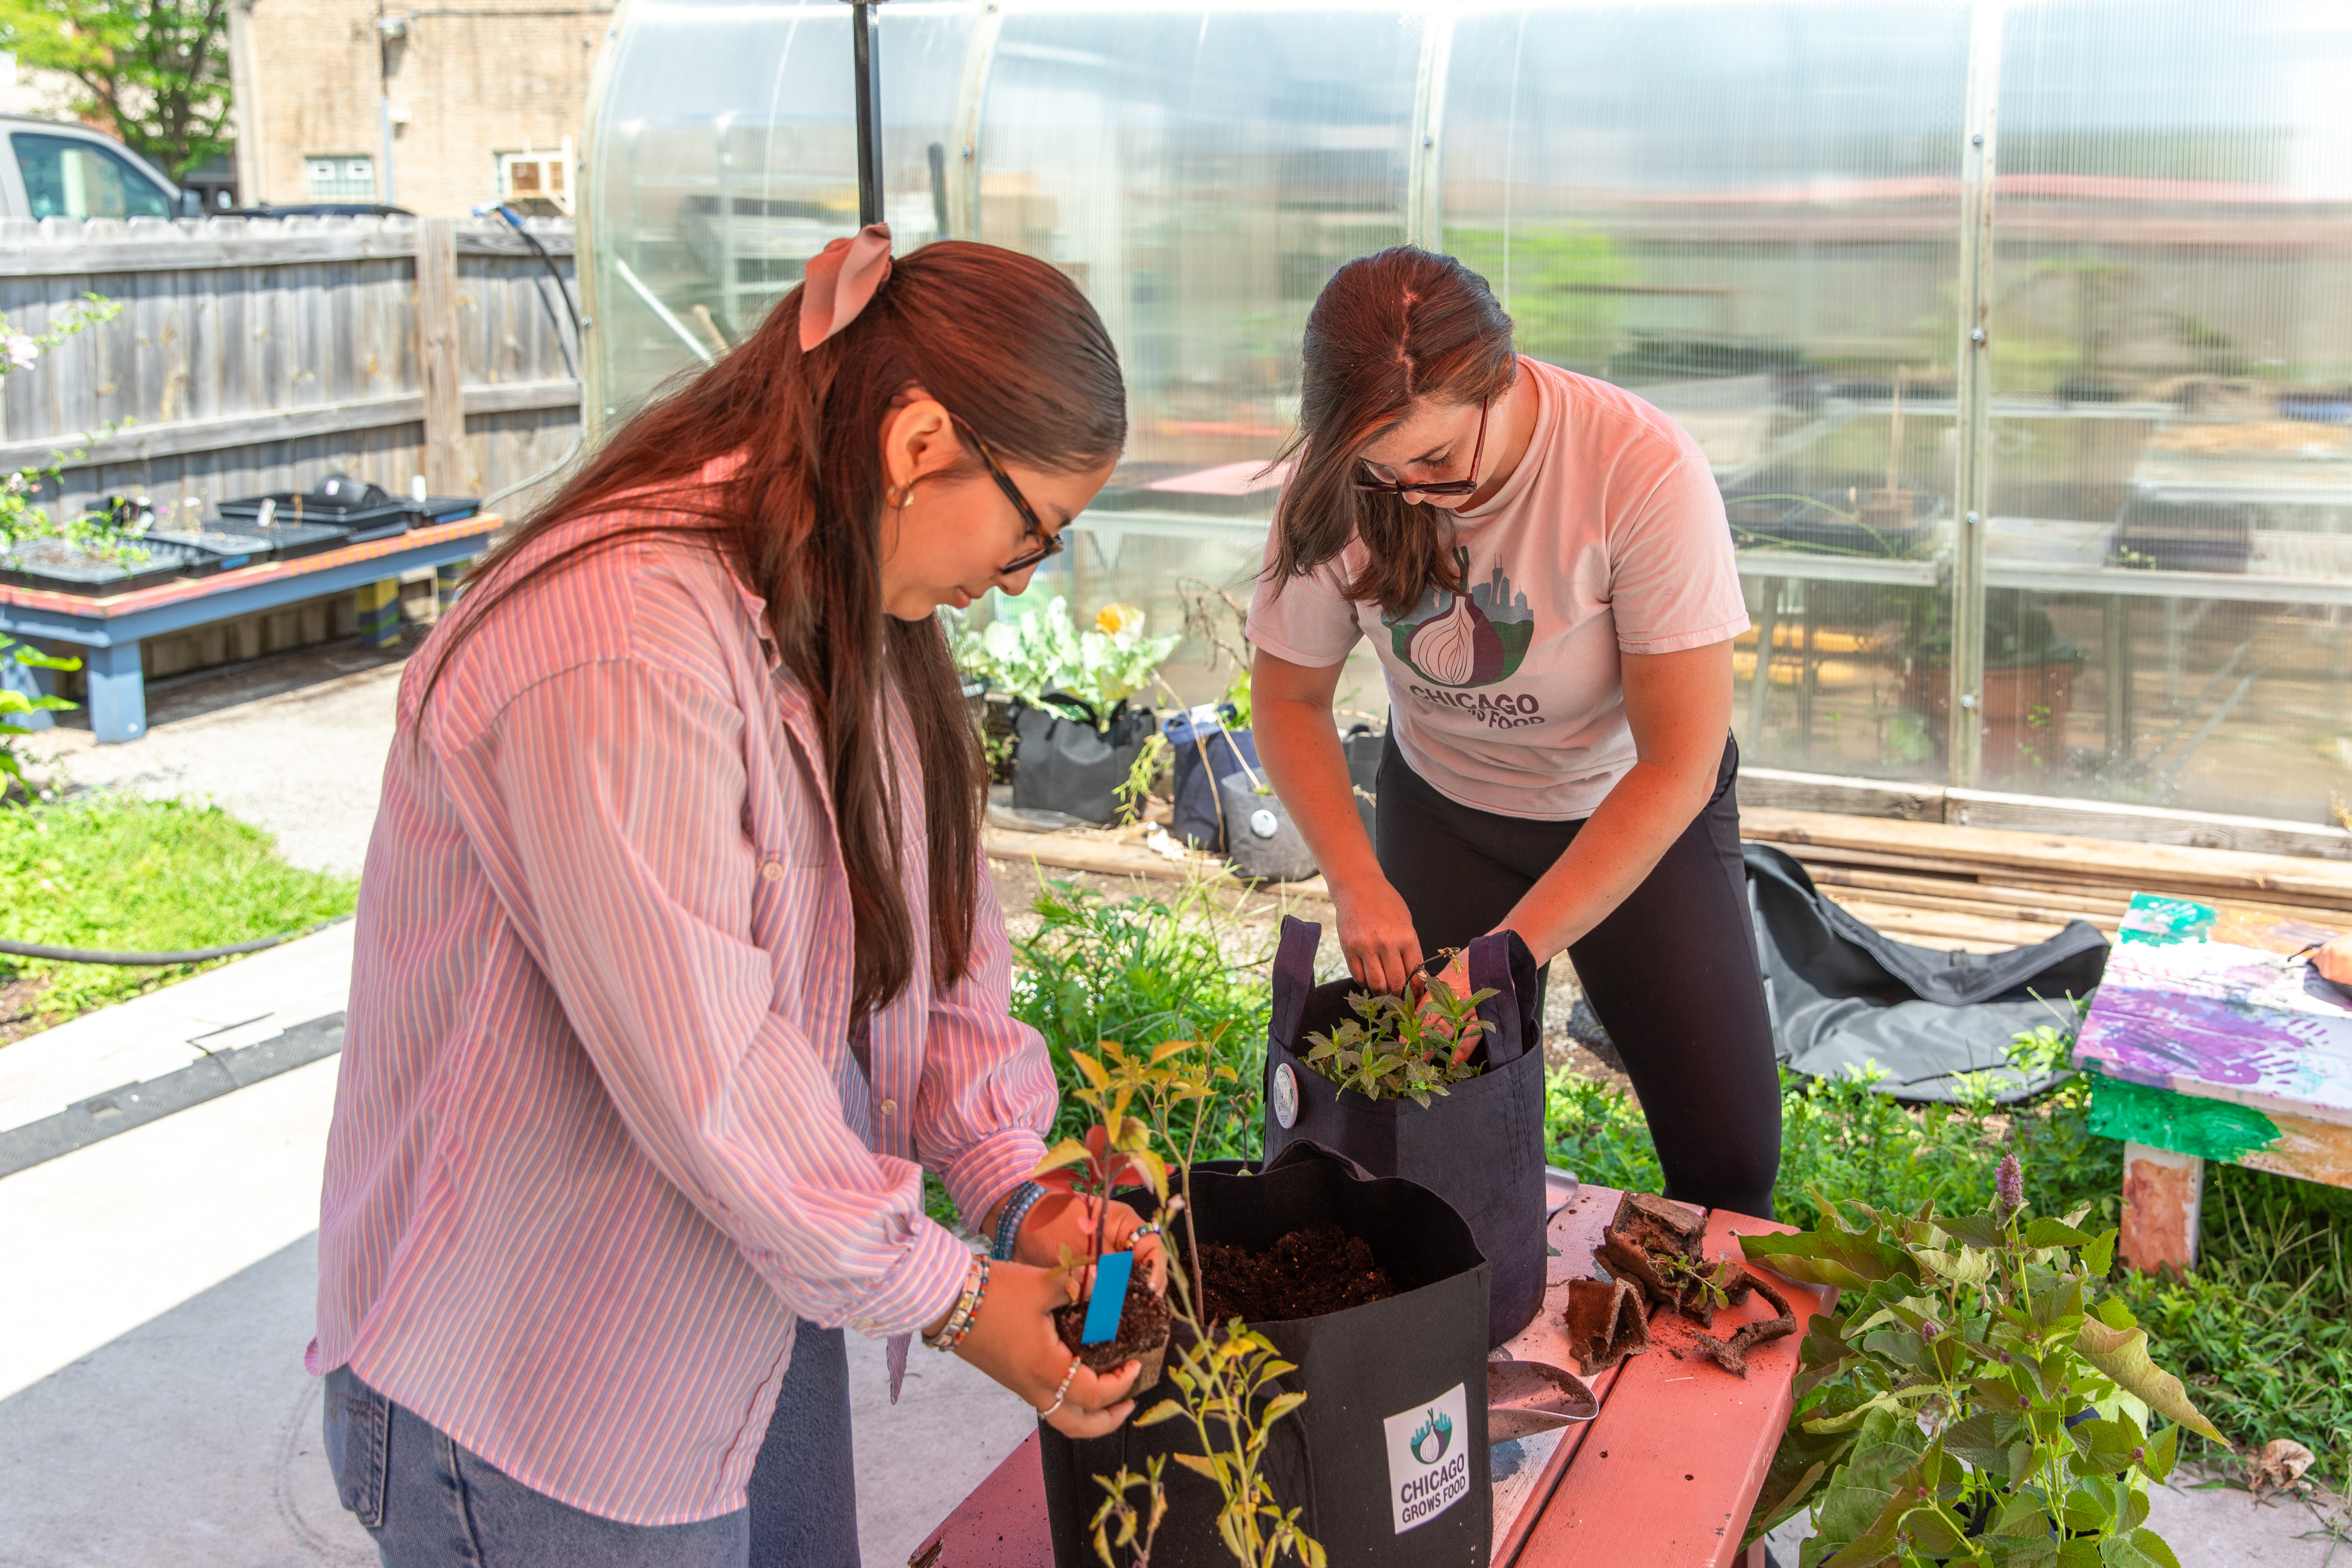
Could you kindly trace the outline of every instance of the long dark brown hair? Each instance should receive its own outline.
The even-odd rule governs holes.
[[[1284,454],[1298,458],[1276,510],[1275,591],[1339,555],[1352,538],[1361,538],[1369,559],[1343,591],[1349,600],[1378,603],[1391,616],[1404,614],[1433,588],[1460,589],[1452,552],[1454,518],[1443,509],[1354,489],[1362,448],[1404,420],[1419,398],[1471,405],[1503,395],[1514,381],[1513,324],[1484,279],[1452,258],[1406,245],[1347,263],[1326,284],[1309,315],[1304,334],[1301,429]]]
[[[854,921],[854,1012],[883,1006],[910,984],[912,919],[898,872],[897,810],[882,742],[885,689],[895,685],[909,715],[922,763],[935,986],[945,988],[968,972],[978,890],[980,820],[985,784],[977,735],[938,618],[898,622],[882,608],[880,519],[886,480],[878,431],[896,395],[917,384],[961,419],[1002,458],[1067,473],[1093,469],[1115,458],[1126,439],[1125,392],[1115,349],[1095,310],[1067,278],[1043,261],[994,247],[943,240],[908,253],[853,323],[804,354],[799,345],[800,289],[788,292],[749,339],[635,416],[557,495],[473,571],[458,620],[436,645],[423,699],[468,636],[507,598],[595,552],[647,533],[684,534],[706,542],[765,604],[781,659],[808,693],[821,731]],[[512,569],[535,540],[564,523],[617,510],[646,510],[646,489],[663,496],[658,521],[613,526],[524,569]],[[745,459],[732,479],[713,488],[698,483],[704,464],[737,453]]]

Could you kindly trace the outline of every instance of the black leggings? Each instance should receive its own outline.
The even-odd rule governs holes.
[[[1641,884],[1569,952],[1592,1008],[1618,1049],[1647,1118],[1670,1198],[1770,1218],[1780,1139],[1780,1098],[1772,1036],[1745,885],[1734,787],[1737,745],[1727,742],[1715,795]],[[1471,808],[1446,798],[1412,770],[1391,738],[1381,761],[1377,791],[1378,859],[1410,910],[1423,953],[1464,945],[1496,926],[1572,841],[1583,822],[1525,819]]]

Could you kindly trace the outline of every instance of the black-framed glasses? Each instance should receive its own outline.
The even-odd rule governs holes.
[[[983,440],[961,416],[951,415],[958,427],[978,451],[998,488],[1015,509],[1026,526],[1025,537],[1034,537],[1043,542],[1038,547],[1016,556],[998,569],[998,575],[1010,578],[1062,552],[1066,546],[1062,535],[1047,532],[1036,511]]]
[[[1411,493],[1429,496],[1469,496],[1479,488],[1478,470],[1483,456],[1483,444],[1487,422],[1488,400],[1481,399],[1479,425],[1469,477],[1465,479],[1412,483],[1378,480],[1360,473],[1353,485],[1358,490],[1399,495]]]

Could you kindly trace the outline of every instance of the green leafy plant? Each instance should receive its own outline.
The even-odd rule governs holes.
[[[1066,600],[1056,595],[1041,610],[1031,610],[1013,621],[998,619],[975,632],[961,614],[944,611],[957,665],[994,689],[1034,706],[1049,692],[1064,692],[1087,704],[1098,728],[1107,728],[1127,699],[1146,686],[1180,641],[1180,636],[1147,637],[1144,612],[1129,605],[1110,605],[1097,614],[1094,626],[1082,631],[1071,618]]]
[[[2117,1231],[2080,1229],[2087,1210],[2029,1220],[2021,1167],[2012,1153],[1996,1167],[1994,1205],[1983,1214],[1894,1213],[1816,1194],[1824,1222],[1806,1233],[1742,1237],[1746,1258],[1789,1277],[1840,1289],[1839,1312],[1814,1319],[1801,1349],[1797,1408],[1748,1529],[1753,1539],[1811,1499],[1815,1537],[1806,1545],[1803,1568],[1861,1568],[1864,1564],[2140,1563],[2178,1565],[2168,1545],[2147,1528],[2147,1486],[2171,1474],[2182,1427],[2221,1439],[2178,1379],[2154,1363],[2144,1331],[2119,1299],[2093,1300],[2111,1264]]]
[[[1272,959],[1273,932],[1238,921],[1204,881],[1190,884],[1166,897],[1139,896],[1115,899],[1066,881],[1049,881],[1033,903],[1038,929],[1014,942],[1012,1012],[1044,1035],[1066,1093],[1054,1138],[1082,1136],[1087,1120],[1076,1092],[1083,1080],[1075,1058],[1104,1039],[1189,1039],[1200,1042],[1213,1065],[1229,1069],[1214,1096],[1176,1106],[1177,1132],[1190,1138],[1196,1116],[1202,1158],[1254,1160],[1262,1150],[1261,1082],[1271,999],[1265,974]]]
[[[1348,999],[1356,1017],[1340,1021],[1328,1034],[1310,1033],[1306,1062],[1331,1082],[1373,1099],[1409,1098],[1426,1109],[1434,1096],[1447,1095],[1449,1085],[1480,1075],[1484,1064],[1472,1061],[1479,1039],[1493,1027],[1475,1013],[1478,1004],[1498,994],[1487,987],[1459,997],[1443,979],[1432,978],[1421,1000],[1358,992]],[[1447,952],[1433,961],[1443,965],[1453,955]]]
[[[85,433],[81,448],[54,454],[49,468],[20,469],[0,479],[0,551],[11,551],[21,542],[56,538],[68,547],[110,561],[144,557],[137,543],[138,527],[125,528],[116,510],[54,517],[36,500],[45,479],[56,477],[60,462],[86,457],[90,435]],[[121,315],[120,304],[88,293],[80,300],[52,312],[47,331],[38,334],[26,333],[0,316],[0,375],[33,367],[43,353],[76,334]],[[110,433],[117,426],[110,425],[98,434]]]
[[[1132,823],[1142,819],[1146,804],[1172,749],[1163,734],[1155,731],[1147,738],[1130,766],[1127,776],[1114,791],[1121,824]]]
[[[13,721],[16,716],[31,712],[69,710],[76,705],[61,698],[51,696],[32,697],[11,688],[0,687],[0,771],[18,786],[23,786],[22,761],[16,750],[16,740],[35,732]],[[48,655],[5,635],[0,635],[0,664],[11,662],[26,667],[61,670],[79,669],[82,664],[79,658]],[[0,805],[12,797],[0,794]]]
[[[1202,1283],[1182,1265],[1170,1272],[1175,1359],[1165,1374],[1178,1391],[1134,1418],[1139,1428],[1180,1420],[1190,1424],[1200,1451],[1173,1454],[1176,1463],[1211,1481],[1218,1489],[1218,1535],[1234,1559],[1250,1568],[1267,1568],[1293,1557],[1307,1568],[1325,1568],[1326,1552],[1298,1524],[1301,1508],[1283,1509],[1263,1466],[1274,1426],[1306,1402],[1306,1394],[1281,1388],[1279,1380],[1297,1368],[1239,1316],[1221,1324],[1203,1321]],[[1139,1144],[1157,1142],[1168,1152],[1157,1187],[1163,1223],[1181,1220],[1188,1240],[1181,1262],[1197,1270],[1202,1254],[1192,1226],[1192,1173],[1200,1152],[1201,1106],[1229,1093],[1234,1071],[1216,1059],[1213,1042],[1166,1040],[1141,1056],[1106,1039],[1095,1056],[1080,1054],[1081,1070],[1101,1109],[1140,1106],[1150,1125]],[[1090,1522],[1097,1553],[1107,1568],[1118,1568],[1115,1549],[1129,1552],[1130,1568],[1147,1568],[1153,1538],[1170,1506],[1160,1466],[1156,1460],[1142,1478],[1127,1469],[1096,1479],[1108,1495]],[[1146,1495],[1140,1507],[1129,1497],[1139,1486]],[[1173,1165],[1176,1191],[1168,1190],[1166,1170]]]

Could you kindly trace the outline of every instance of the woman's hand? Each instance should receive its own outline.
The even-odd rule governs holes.
[[[1340,943],[1351,974],[1365,991],[1403,995],[1423,957],[1410,910],[1388,880],[1376,872],[1353,885],[1331,881]]]
[[[2312,966],[2326,979],[2340,986],[2352,988],[2352,936],[2340,937],[2319,947],[2309,955]]]
[[[1080,1276],[1055,1276],[1047,1269],[1015,1261],[992,1263],[985,1297],[955,1353],[1019,1396],[1064,1436],[1073,1438],[1097,1437],[1116,1430],[1134,1410],[1130,1392],[1140,1365],[1132,1360],[1106,1375],[1081,1365],[1072,1373],[1073,1354],[1062,1344],[1050,1313],[1076,1299],[1086,1284]],[[1066,1376],[1070,1379],[1056,1407],[1055,1397]]]
[[[1096,1212],[1094,1201],[1062,1192],[1052,1192],[1038,1199],[1024,1217],[1013,1248],[1016,1260],[1047,1269],[1058,1266],[1064,1247],[1075,1258],[1087,1257]],[[1165,1289],[1165,1259],[1157,1233],[1136,1243],[1134,1234],[1144,1223],[1129,1205],[1113,1201],[1105,1207],[1103,1252],[1125,1251],[1133,1247],[1150,1269],[1153,1290]]]

